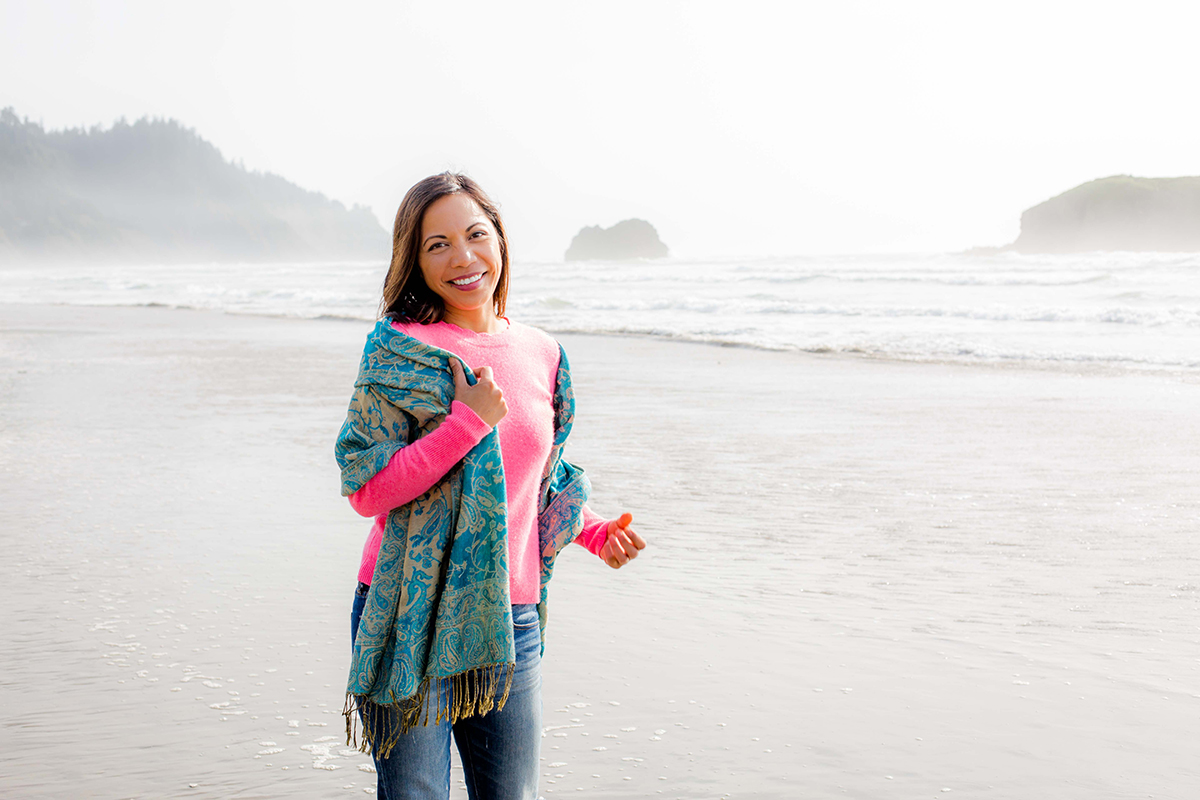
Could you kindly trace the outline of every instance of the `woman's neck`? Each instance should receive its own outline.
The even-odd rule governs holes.
[[[446,307],[443,320],[464,329],[480,333],[496,333],[504,329],[505,325],[490,304],[477,309],[466,310]]]

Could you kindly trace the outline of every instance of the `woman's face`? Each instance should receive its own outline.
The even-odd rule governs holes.
[[[446,317],[450,322],[472,318],[490,318],[495,316],[493,294],[500,275],[502,263],[499,236],[489,217],[470,196],[463,192],[440,197],[426,209],[421,226],[418,263],[427,287],[445,301]]]

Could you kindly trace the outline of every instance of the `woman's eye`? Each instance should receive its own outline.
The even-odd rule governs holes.
[[[486,231],[478,230],[471,234],[471,238],[481,237],[482,236],[486,236]]]
[[[441,247],[445,246],[446,243],[442,242],[435,242],[428,248],[427,252],[432,252],[437,249]]]

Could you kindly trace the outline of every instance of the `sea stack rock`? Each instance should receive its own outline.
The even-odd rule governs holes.
[[[591,260],[619,260],[645,258],[663,258],[669,254],[668,248],[660,239],[655,229],[649,222],[639,219],[626,219],[606,229],[596,226],[586,226],[574,237],[565,255],[566,261]]]
[[[1064,253],[1094,251],[1158,251],[1163,252],[1200,251],[1200,177],[1144,178],[1121,175],[1094,180],[1076,187],[1027,210],[1021,215],[1021,233],[1011,247],[1020,253]]]

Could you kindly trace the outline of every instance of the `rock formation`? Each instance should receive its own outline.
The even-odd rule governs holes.
[[[1010,248],[1027,253],[1061,253],[1095,251],[1200,251],[1200,177],[1148,178],[1113,176],[1082,184],[1025,211],[1021,217],[1021,233]]]
[[[645,258],[663,258],[669,254],[667,246],[660,240],[656,230],[649,222],[639,219],[626,219],[606,229],[595,225],[582,228],[572,241],[565,255],[566,261],[589,260],[619,260]]]

